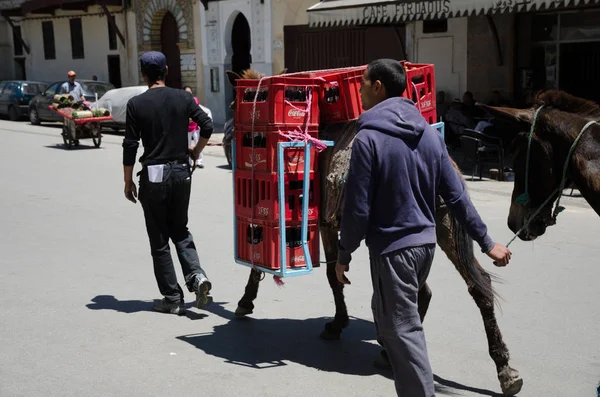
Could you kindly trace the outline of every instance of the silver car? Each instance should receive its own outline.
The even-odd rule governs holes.
[[[127,103],[131,98],[148,90],[148,86],[132,86],[113,89],[107,92],[103,96],[98,102],[98,107],[109,109],[114,120],[101,122],[104,127],[111,128],[117,131],[125,129],[126,117],[126,111]],[[204,110],[212,120],[212,112],[207,108],[201,105],[199,106]]]

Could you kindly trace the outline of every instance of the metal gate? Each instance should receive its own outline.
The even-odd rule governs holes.
[[[365,27],[342,27],[310,28],[306,25],[284,26],[285,66],[289,72],[293,72],[362,65],[379,58],[407,59],[405,49],[405,25],[392,25]]]

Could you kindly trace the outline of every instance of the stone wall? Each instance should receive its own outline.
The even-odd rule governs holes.
[[[5,9],[12,9],[20,7],[25,0],[0,0],[0,10]]]
[[[136,0],[134,5],[136,12],[136,25],[138,41],[138,55],[141,56],[144,52],[151,51],[161,51],[160,37],[161,33],[161,24],[164,16],[167,12],[171,12],[177,21],[179,32],[179,39],[178,43],[180,54],[182,86],[188,85],[192,87],[197,87],[196,59],[196,53],[194,39],[194,23],[193,12],[194,6],[193,0]],[[138,68],[140,79],[140,83],[143,84],[143,78],[139,69],[139,61]]]
[[[515,15],[506,14],[493,16],[499,36],[500,46],[502,53],[502,65],[498,65],[496,44],[491,29],[485,16],[469,17],[468,22],[467,55],[467,89],[473,93],[477,101],[486,102],[491,98],[492,91],[498,90],[503,98],[511,100],[514,98],[515,27]]]

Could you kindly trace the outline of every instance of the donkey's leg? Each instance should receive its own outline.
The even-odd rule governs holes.
[[[438,244],[457,269],[467,284],[469,292],[480,310],[488,342],[489,353],[497,368],[498,377],[504,396],[512,396],[518,393],[521,389],[523,382],[519,375],[518,371],[509,366],[509,350],[504,342],[495,316],[493,299],[483,289],[492,290],[490,275],[486,273],[477,260],[473,258],[475,267],[482,272],[484,285],[479,287],[474,281],[468,271],[465,271],[465,266],[459,262],[459,255],[455,244],[458,237],[458,231],[451,220],[450,216],[447,212],[438,216],[437,229],[437,236]],[[448,210],[438,209],[440,213]]]
[[[321,338],[328,340],[335,340],[339,339],[343,328],[348,327],[349,319],[343,293],[343,285],[337,279],[335,269],[338,253],[337,244],[338,238],[337,233],[337,229],[326,226],[321,226],[321,233],[327,265],[327,269],[326,274],[333,293],[335,306],[335,316],[333,321],[326,324],[321,334]]]
[[[262,271],[251,269],[249,277],[248,282],[245,288],[245,292],[243,296],[239,302],[235,314],[238,317],[243,317],[253,313],[254,306],[253,301],[256,299],[258,291],[260,281],[262,280],[264,274]]]

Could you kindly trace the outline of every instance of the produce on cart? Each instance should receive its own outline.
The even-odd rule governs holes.
[[[100,147],[102,135],[100,122],[113,119],[108,109],[95,107],[93,103],[81,101],[75,101],[75,98],[69,94],[62,95],[55,95],[50,110],[59,114],[64,117],[62,135],[64,144],[69,148],[79,145],[79,139],[88,138],[92,138],[93,142],[96,147]]]

